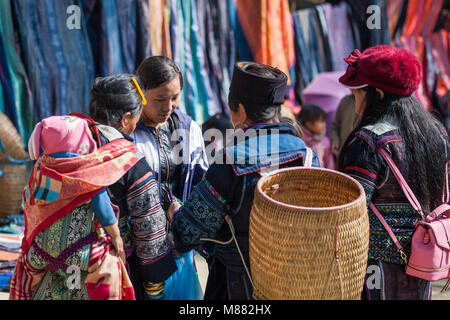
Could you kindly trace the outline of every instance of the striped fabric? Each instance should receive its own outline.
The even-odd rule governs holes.
[[[151,51],[153,56],[160,56],[158,55],[166,56],[172,58],[171,38],[170,31],[170,0],[149,0],[150,15],[149,22],[150,20],[151,43]]]
[[[290,12],[288,0],[265,0],[257,1],[235,0],[239,21],[255,60],[257,62],[277,67],[289,76],[289,72],[294,63],[295,55],[292,18]],[[292,84],[290,76],[287,84]]]
[[[11,120],[18,130],[25,144],[28,139],[32,129],[32,99],[25,68],[20,59],[18,48],[15,36],[16,30],[13,29],[13,22],[14,12],[11,4],[16,5],[16,1],[0,1],[0,83],[3,87],[3,92],[6,114]]]

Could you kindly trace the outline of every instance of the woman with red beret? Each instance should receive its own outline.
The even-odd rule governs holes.
[[[350,88],[355,97],[356,111],[362,118],[360,123],[346,141],[340,159],[340,167],[342,171],[358,180],[365,189],[370,220],[370,238],[368,272],[362,298],[373,300],[378,299],[388,300],[399,299],[431,300],[431,282],[407,275],[405,269],[411,250],[411,239],[415,229],[415,224],[422,219],[420,212],[416,211],[404,194],[385,159],[380,153],[383,149],[391,157],[422,206],[424,212],[428,212],[441,204],[444,185],[447,178],[445,168],[450,158],[448,154],[448,138],[442,126],[416,99],[413,94],[418,88],[422,75],[422,67],[416,57],[405,50],[383,45],[370,48],[362,52],[355,50],[345,61],[349,64],[346,74],[339,79],[343,85]],[[403,252],[399,250],[376,214],[373,207],[385,221],[403,248]]]

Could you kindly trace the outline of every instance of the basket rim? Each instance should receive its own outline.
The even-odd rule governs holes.
[[[329,169],[324,168],[300,167],[292,167],[290,168],[280,169],[268,174],[265,176],[260,178],[257,184],[257,189],[258,194],[262,196],[262,198],[270,203],[274,204],[283,208],[299,211],[302,210],[302,211],[321,212],[341,210],[355,205],[361,201],[361,197],[365,199],[365,192],[361,184],[355,179],[347,175],[337,171]],[[316,171],[327,172],[341,177],[355,183],[360,191],[360,196],[353,201],[344,205],[339,206],[327,207],[309,207],[297,206],[291,205],[277,201],[270,197],[262,191],[262,185],[266,180],[272,176],[282,173],[288,172],[299,171],[299,170],[308,171]]]

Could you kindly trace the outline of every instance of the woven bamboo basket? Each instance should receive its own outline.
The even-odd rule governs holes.
[[[2,175],[0,178],[0,217],[12,215],[17,215],[21,213],[22,203],[22,197],[27,178],[26,165],[8,164],[0,164],[0,168]]]
[[[8,158],[8,154],[12,158],[16,160],[24,160],[28,158],[28,154],[25,150],[23,142],[20,135],[15,127],[8,117],[4,114],[0,112],[0,139],[7,154],[0,150],[0,163],[12,163]]]
[[[260,179],[255,190],[255,198],[250,217],[249,241],[250,249],[250,267],[253,280],[255,299],[282,300],[357,300],[361,297],[367,265],[369,242],[369,223],[364,190],[360,184],[350,177],[335,171],[313,168],[290,168],[276,171]]]
[[[11,215],[18,215],[21,211],[22,205],[22,196],[24,188],[26,184],[27,172],[27,165],[28,155],[25,149],[20,135],[14,125],[6,115],[0,112],[0,217]]]

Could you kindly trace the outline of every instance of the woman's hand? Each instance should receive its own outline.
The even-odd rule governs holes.
[[[180,209],[182,205],[177,201],[173,202],[172,202],[167,212],[167,217],[170,223],[172,220],[174,213]]]
[[[116,256],[120,258],[125,265],[126,261],[124,248],[122,238],[120,236],[118,237],[110,238],[112,239],[112,243],[116,251]]]
[[[118,222],[116,222],[116,223],[110,226],[104,227],[105,229],[111,237],[112,243],[114,247],[116,252],[116,256],[120,258],[125,265],[126,261],[124,248],[123,241],[120,235],[120,232],[118,226]]]
[[[177,250],[176,252],[174,238],[172,234],[168,234],[168,239],[172,249],[172,254],[173,252],[174,257],[179,257],[183,255],[183,254],[178,252]]]

